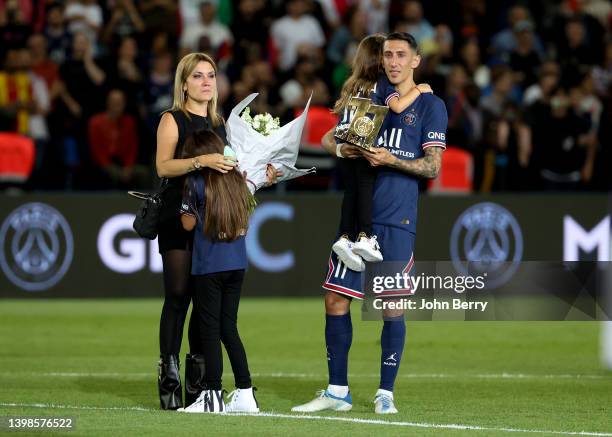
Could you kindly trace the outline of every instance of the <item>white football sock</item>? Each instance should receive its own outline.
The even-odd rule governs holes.
[[[349,387],[347,386],[332,385],[330,384],[327,389],[328,392],[337,397],[343,398],[347,396],[349,391]]]

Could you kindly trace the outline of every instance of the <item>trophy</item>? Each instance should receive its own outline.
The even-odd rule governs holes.
[[[368,150],[375,146],[376,139],[389,107],[373,104],[369,98],[355,97],[351,97],[346,109],[352,116],[351,123],[339,124],[336,129],[334,136],[343,142]]]

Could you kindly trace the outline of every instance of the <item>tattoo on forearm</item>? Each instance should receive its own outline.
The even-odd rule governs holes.
[[[425,157],[413,160],[397,160],[392,166],[392,167],[400,170],[415,176],[433,179],[437,177],[441,166],[441,157],[443,149],[439,147],[430,147],[425,150]]]

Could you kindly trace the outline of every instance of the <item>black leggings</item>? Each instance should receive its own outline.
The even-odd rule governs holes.
[[[373,188],[376,175],[376,171],[365,158],[356,159],[347,158],[338,160],[341,170],[345,187],[345,191],[342,203],[342,210],[340,229],[340,234],[347,234],[351,240],[355,240],[359,233],[363,232],[370,236],[372,235],[372,214]]]
[[[165,297],[161,315],[159,336],[160,354],[179,355],[182,340],[184,324],[193,294],[193,282],[191,275],[191,251],[174,249],[166,251],[162,254]],[[202,354],[201,342],[197,325],[197,320],[192,316],[189,323],[188,335],[191,354]]]
[[[194,276],[195,284],[194,312],[197,316],[199,324],[204,358],[206,364],[205,377],[205,384],[209,389],[221,390],[222,386],[223,361],[221,343],[225,346],[235,378],[235,386],[242,389],[251,387],[251,379],[245,350],[240,338],[237,327],[237,318],[241,289],[245,273],[244,269],[229,271]]]

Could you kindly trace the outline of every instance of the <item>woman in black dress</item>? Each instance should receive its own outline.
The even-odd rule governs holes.
[[[201,53],[191,53],[182,58],[177,67],[174,88],[174,100],[172,108],[163,114],[157,132],[156,168],[159,176],[168,179],[168,186],[165,191],[158,238],[159,250],[162,257],[165,298],[160,321],[160,355],[158,383],[161,409],[176,409],[183,406],[181,383],[179,373],[179,355],[185,318],[192,298],[192,286],[190,278],[192,241],[193,233],[185,231],[181,225],[180,210],[185,174],[205,166],[225,174],[237,164],[218,153],[198,156],[192,159],[178,159],[186,138],[198,129],[211,129],[227,144],[226,133],[223,120],[217,112],[216,64],[208,55]],[[189,338],[190,352],[185,359],[185,405],[191,405],[203,389],[204,363],[195,318],[191,317],[189,328]]]

